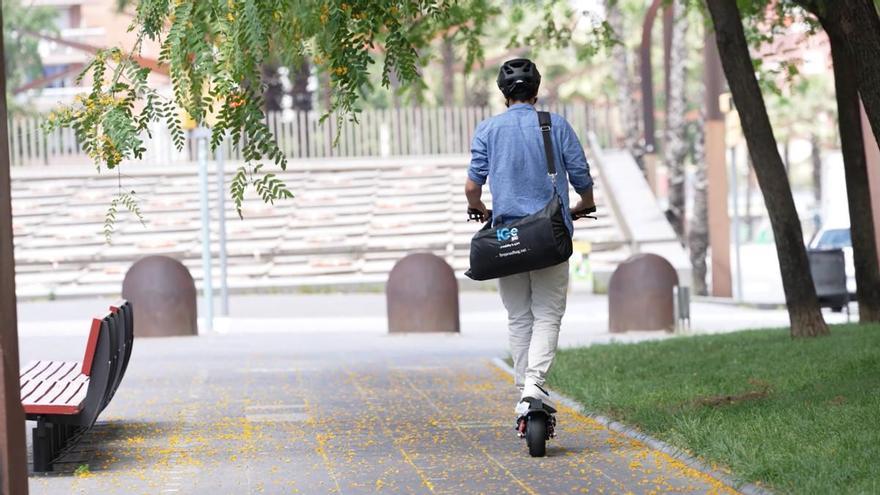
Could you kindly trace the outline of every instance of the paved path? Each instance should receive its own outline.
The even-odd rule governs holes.
[[[31,477],[32,494],[301,494],[422,493],[426,494],[685,493],[733,493],[715,481],[567,409],[560,411],[560,438],[550,443],[547,459],[528,458],[524,442],[514,436],[511,412],[515,397],[509,377],[489,362],[505,346],[505,342],[465,334],[458,336],[426,335],[393,336],[325,331],[321,333],[272,334],[260,333],[138,341],[126,379],[96,430],[54,475]],[[68,357],[82,346],[79,336],[63,336],[59,346],[40,336],[22,340],[22,357]],[[76,477],[72,471],[87,463],[91,474]]]
[[[353,332],[383,335],[387,332],[386,296],[381,293],[319,294],[266,294],[233,295],[230,299],[230,318],[217,318],[215,329],[222,333],[283,332],[312,332],[316,329],[340,332]],[[570,290],[560,337],[562,346],[585,345],[596,342],[645,340],[670,336],[662,332],[633,332],[611,335],[608,331],[608,297]],[[108,297],[34,302],[18,302],[19,329],[21,336],[80,334],[98,307],[102,310],[116,299]],[[748,328],[780,327],[789,325],[786,309],[757,309],[732,305],[695,301],[691,307],[693,333],[716,333]],[[492,348],[503,352],[506,346],[507,314],[496,291],[462,291],[459,297],[462,331],[470,337],[487,337],[499,342]],[[846,322],[846,315],[827,312],[823,313],[829,324]],[[858,321],[854,303],[852,321]],[[199,316],[206,313],[200,304]],[[214,306],[216,311],[220,306],[218,298]]]

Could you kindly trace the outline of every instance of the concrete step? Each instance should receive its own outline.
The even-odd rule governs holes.
[[[239,220],[231,201],[225,201],[229,283],[240,290],[304,285],[374,283],[385,279],[395,262],[410,252],[429,251],[445,257],[460,275],[468,268],[469,240],[480,226],[465,221],[466,202],[461,192],[468,164],[467,156],[366,160],[314,160],[292,163],[288,171],[278,173],[296,195],[294,199],[266,205],[250,191],[243,205],[244,220]],[[156,169],[129,167],[123,179],[123,190],[137,190],[144,219],[143,225],[123,209],[119,210],[111,245],[107,244],[102,230],[110,201],[119,191],[119,178],[114,174],[98,175],[74,168],[52,167],[39,170],[16,170],[12,177],[18,292],[25,297],[62,297],[119,291],[126,269],[141,256],[161,253],[184,261],[197,281],[201,281],[200,209],[196,168]],[[598,187],[599,219],[578,221],[576,239],[592,242],[596,251],[622,245],[624,238],[602,192]],[[216,203],[217,193],[214,177],[210,180],[212,256],[219,255]],[[228,163],[227,182],[238,164]],[[487,189],[486,202],[491,205],[491,195]],[[220,273],[215,260],[214,275]]]

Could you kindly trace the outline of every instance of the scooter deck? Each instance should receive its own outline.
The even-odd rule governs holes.
[[[529,408],[526,415],[536,412],[543,412],[551,415],[557,413],[557,410],[548,404],[544,403],[541,399],[527,397],[523,399],[523,400],[529,403]]]

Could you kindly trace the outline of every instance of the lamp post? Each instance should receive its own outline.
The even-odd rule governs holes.
[[[229,315],[229,300],[228,289],[226,235],[225,184],[225,171],[223,145],[217,147],[215,154],[215,158],[217,169],[217,177],[218,197],[217,201],[218,215],[218,239],[220,271],[220,299],[221,303],[220,314],[225,317]]]
[[[210,222],[208,188],[208,175],[207,168],[210,131],[204,127],[197,127],[192,135],[196,138],[199,173],[200,194],[201,229],[203,284],[203,297],[205,305],[205,328],[208,332],[212,331],[214,314],[213,305],[213,293],[210,233]]]
[[[734,249],[735,280],[734,289],[734,299],[741,302],[743,298],[741,259],[740,216],[739,209],[738,174],[737,152],[736,145],[730,146],[730,179],[733,211],[732,226]]]

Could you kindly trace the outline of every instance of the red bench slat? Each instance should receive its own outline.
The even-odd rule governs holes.
[[[118,313],[120,308],[124,306],[125,306],[126,300],[124,299],[120,299],[110,305],[110,312],[113,313]]]
[[[100,333],[101,323],[101,319],[94,318],[92,324],[88,341],[82,365],[82,374],[88,376],[91,374],[91,370],[97,346],[98,338]]]
[[[24,410],[26,414],[74,415],[80,412],[86,397],[88,388],[87,376],[85,381],[68,383],[62,392],[50,402],[46,400],[35,403],[27,403],[23,404]]]

